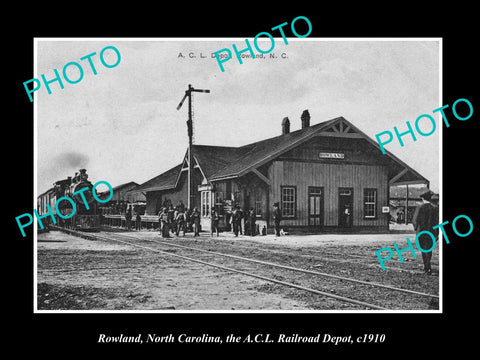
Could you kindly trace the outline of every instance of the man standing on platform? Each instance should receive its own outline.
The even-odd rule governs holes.
[[[181,213],[185,213],[185,206],[182,201],[183,200],[179,200],[179,202],[177,206],[177,210]]]
[[[176,218],[175,216],[176,230],[176,235],[178,236],[181,228],[183,231],[183,236],[185,236],[187,224],[186,223],[186,217],[184,212],[177,211]]]
[[[248,215],[249,219],[250,236],[255,236],[256,234],[256,214],[253,208],[250,208]]]
[[[194,237],[197,236],[199,236],[200,226],[200,213],[199,213],[197,208],[194,208],[192,215],[193,226],[194,230]]]
[[[127,230],[131,230],[131,228],[132,212],[131,207],[127,207],[126,213],[125,216],[126,222],[126,226]]]
[[[439,216],[438,207],[433,205],[430,201],[433,194],[433,191],[428,190],[420,195],[423,202],[417,207],[413,216],[413,222],[414,228],[417,234],[423,231],[427,231],[431,233],[438,239],[438,228],[434,229],[431,228],[439,223]],[[425,233],[420,236],[418,240],[420,247],[425,250],[432,249],[433,244],[433,240],[431,236]],[[422,256],[424,265],[424,270],[425,274],[430,275],[432,274],[431,265],[432,251],[427,252],[422,252]]]
[[[219,235],[219,227],[218,229],[219,223],[219,215],[216,209],[212,209],[211,214],[211,236],[213,236],[213,233],[216,232],[217,238]]]
[[[141,229],[141,216],[138,212],[136,215],[136,230],[140,231]]]
[[[162,209],[159,214],[159,223],[160,231],[162,238],[170,238],[169,231],[168,216],[168,212],[166,208],[162,208]]]
[[[279,203],[275,201],[274,206],[273,214],[274,226],[275,234],[276,236],[280,236],[280,223],[282,219],[282,215],[281,210],[279,207]]]
[[[233,230],[235,237],[238,237],[239,229],[241,225],[241,221],[242,215],[240,211],[240,206],[237,205],[234,210],[232,216],[232,220]]]

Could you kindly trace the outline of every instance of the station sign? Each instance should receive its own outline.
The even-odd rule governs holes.
[[[344,153],[336,153],[324,152],[320,152],[319,154],[319,158],[334,159],[344,159],[345,155]]]

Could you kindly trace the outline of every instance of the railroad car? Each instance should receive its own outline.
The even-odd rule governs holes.
[[[80,169],[73,178],[69,177],[55,182],[53,187],[42,194],[38,197],[38,206],[37,210],[40,215],[45,215],[48,211],[46,204],[49,204],[56,220],[56,225],[58,226],[85,231],[98,231],[100,226],[100,216],[97,201],[93,198],[92,189],[93,184],[88,179],[88,175],[85,169]],[[75,210],[73,215],[67,219],[62,218],[57,212],[57,208],[63,217],[71,215],[74,209],[70,201],[64,199],[58,203],[57,207],[55,206],[58,200],[64,197],[68,197],[72,199],[75,205]],[[42,219],[42,223],[49,225],[53,224],[52,218],[48,216]],[[74,196],[73,194],[84,188],[89,188]]]

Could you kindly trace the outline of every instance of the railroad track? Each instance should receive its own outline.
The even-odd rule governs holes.
[[[296,256],[314,259],[322,262],[345,263],[349,263],[369,268],[376,269],[383,271],[374,252],[368,256],[365,254],[338,253],[330,251],[317,251],[309,248],[305,250],[309,254],[302,254],[301,251],[295,252]],[[391,264],[397,264],[400,266],[384,265],[386,270],[390,271],[414,274],[420,274],[424,272],[408,266],[417,264],[419,254],[415,260],[409,253],[403,254],[404,260],[403,264],[398,258],[394,258],[387,260]],[[261,248],[255,245],[247,245],[236,240],[231,242],[223,240],[217,241],[213,238],[207,236],[206,238],[202,238],[202,242],[225,245],[230,244],[237,248],[242,248],[250,250],[255,249],[255,251],[266,252],[270,254],[287,255],[293,255],[289,253],[271,247],[265,248]],[[439,270],[438,262],[432,258],[431,264],[433,270]],[[104,231],[125,234],[123,231],[105,227]],[[182,241],[195,241],[192,238],[176,237]],[[248,241],[248,236],[241,239]]]
[[[199,248],[194,246],[188,246],[160,240],[136,237],[117,232],[101,233],[89,233],[88,237],[100,240],[114,242],[173,257],[234,273],[238,273],[250,277],[255,278],[286,287],[334,299],[341,302],[353,304],[357,307],[378,310],[390,310],[388,308],[372,301],[359,300],[327,291],[321,287],[311,285],[311,281],[306,285],[297,283],[299,274],[303,276],[307,275],[316,279],[321,278],[331,284],[345,283],[367,287],[377,295],[380,290],[384,292],[380,297],[396,296],[400,294],[404,296],[411,296],[417,298],[439,299],[437,295],[366,281],[281,264],[228,253]],[[220,258],[226,258],[236,263],[249,263],[259,267],[258,271],[247,271],[221,264],[216,261]],[[279,275],[267,276],[261,274],[267,268],[274,268],[286,272],[297,274],[293,281],[284,281]],[[176,254],[177,250],[186,253],[192,253],[195,255]]]
[[[349,263],[375,269],[381,270],[381,267],[378,262],[378,259],[374,256],[369,257],[365,255],[351,254],[344,254],[327,251],[318,251],[307,249],[308,254],[303,254],[299,251],[295,251],[295,256],[314,259],[322,262]],[[255,245],[242,245],[239,241],[231,242],[223,240],[217,241],[210,239],[204,240],[205,241],[212,244],[231,245],[237,248],[242,248],[248,250],[256,249],[254,251],[265,252],[271,254],[276,254],[280,255],[291,256],[292,252],[287,252],[269,247],[270,248],[261,248]],[[404,272],[418,275],[419,271],[412,270],[403,265],[400,267],[385,265],[386,270]],[[388,260],[390,262],[402,264],[400,260],[395,258]],[[434,261],[432,261],[432,268],[438,270],[438,264]],[[406,258],[404,263],[410,263],[416,259],[411,258]],[[178,238],[182,241],[192,241],[192,239]]]

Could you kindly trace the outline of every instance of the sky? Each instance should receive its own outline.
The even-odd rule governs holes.
[[[343,39],[289,39],[286,45],[281,38],[275,38],[274,58],[267,54],[264,59],[244,59],[241,65],[235,57],[224,63],[225,73],[221,71],[212,53],[236,44],[239,49],[245,48],[245,39],[98,39],[38,39],[36,43],[36,79],[43,73],[47,80],[54,78],[53,68],[60,73],[67,63],[74,61],[80,64],[84,72],[82,80],[73,85],[63,80],[64,90],[55,82],[50,85],[52,93],[48,94],[44,85],[35,94],[37,194],[47,190],[56,181],[71,176],[81,168],[86,168],[92,183],[102,180],[114,186],[133,181],[140,184],[182,162],[188,143],[186,121],[188,117],[187,102],[178,112],[177,107],[189,84],[198,89],[209,89],[211,93],[194,93],[194,143],[204,145],[239,146],[281,134],[281,120],[289,116],[292,132],[301,128],[300,116],[305,109],[309,109],[311,125],[341,116],[375,140],[375,134],[398,127],[401,132],[407,130],[406,120],[413,125],[418,116],[428,113],[436,119],[437,129],[431,136],[423,137],[417,134],[417,142],[406,136],[404,148],[396,141],[386,145],[387,149],[429,180],[432,191],[439,192],[439,143],[442,120],[431,111],[441,106],[439,39],[405,40],[366,39],[354,41]],[[118,66],[108,68],[101,64],[99,53],[107,46],[114,46],[122,55]],[[116,56],[112,50],[105,50],[104,59],[107,64],[115,64]],[[79,77],[78,69],[71,65],[66,73],[72,80]],[[87,60],[79,59],[94,52],[91,58],[97,72],[95,76]],[[427,122],[420,122],[421,130],[428,133],[432,125]],[[268,49],[271,42],[265,43],[259,42],[261,48]]]

